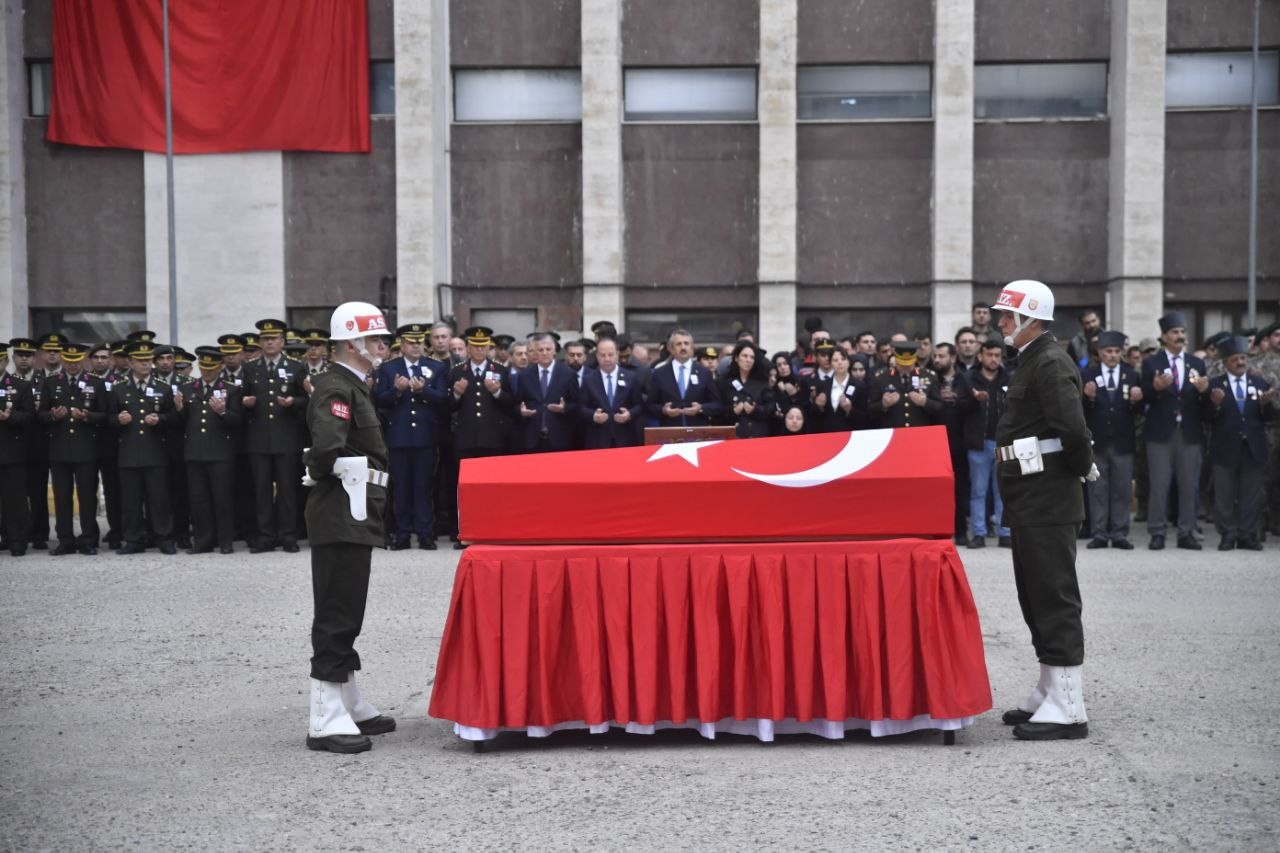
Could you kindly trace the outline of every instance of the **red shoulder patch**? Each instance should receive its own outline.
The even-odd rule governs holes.
[[[346,420],[351,420],[350,407],[346,404],[337,401],[331,402],[331,414],[336,417]]]

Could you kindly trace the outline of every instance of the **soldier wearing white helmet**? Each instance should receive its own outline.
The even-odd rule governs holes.
[[[1015,578],[1019,601],[1040,665],[1040,679],[1032,694],[1002,717],[1020,740],[1082,739],[1088,732],[1082,685],[1083,641],[1082,608],[1075,566],[1077,531],[1085,516],[1080,478],[1094,475],[1093,458],[1081,400],[1082,383],[1078,369],[1050,331],[1055,301],[1049,288],[1039,281],[1019,280],[1005,286],[992,310],[999,313],[998,326],[1007,346],[1019,350],[996,432],[999,484],[1004,500],[1004,521],[1011,529]]]
[[[368,736],[394,731],[396,723],[365,700],[355,682],[355,671],[362,668],[353,644],[361,631],[370,575],[372,547],[385,547],[385,515],[388,502],[388,453],[367,380],[387,353],[385,317],[377,307],[365,302],[345,302],[332,315],[330,334],[334,347],[332,369],[313,377],[314,389],[306,412],[312,443],[305,455],[308,485],[313,486],[305,509],[311,544],[314,614],[312,632],[310,723],[307,747],[339,753],[362,752],[372,747]]]

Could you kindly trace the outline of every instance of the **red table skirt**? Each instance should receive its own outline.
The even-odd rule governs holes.
[[[611,723],[643,731],[668,725],[714,726],[717,721],[958,721],[989,710],[992,704],[978,616],[959,556],[948,540],[899,539],[855,542],[578,546],[470,546],[459,564],[438,661],[429,713],[485,737],[503,728],[547,731],[573,724],[599,728]],[[904,731],[916,726],[890,723],[882,732]]]

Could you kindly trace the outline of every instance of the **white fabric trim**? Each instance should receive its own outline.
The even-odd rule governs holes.
[[[969,727],[975,722],[976,717],[948,718],[933,718],[926,713],[907,720],[869,720],[854,718],[838,721],[821,720],[799,721],[792,718],[773,720],[754,718],[739,721],[729,717],[713,723],[690,720],[680,723],[665,721],[649,724],[609,722],[589,725],[582,721],[571,721],[548,726],[532,726],[525,728],[481,728],[454,723],[454,734],[467,741],[491,740],[503,731],[522,731],[531,737],[546,737],[558,731],[587,729],[591,734],[601,734],[612,728],[624,728],[628,733],[650,735],[659,730],[678,729],[695,729],[705,738],[714,740],[718,732],[754,736],[764,742],[772,742],[777,734],[811,734],[834,740],[843,739],[848,730],[869,730],[873,737],[891,736],[927,729],[954,731]]]

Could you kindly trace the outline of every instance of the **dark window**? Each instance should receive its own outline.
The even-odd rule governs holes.
[[[1088,118],[1105,116],[1107,112],[1107,64],[1099,62],[1053,63],[980,65],[975,68],[975,119],[1034,118]]]
[[[811,66],[797,68],[797,119],[802,120],[846,120],[912,118],[929,118],[932,108],[930,69],[928,65],[873,65],[869,66]]]
[[[91,344],[122,339],[130,332],[146,327],[146,310],[138,308],[93,310],[56,308],[52,309],[33,309],[31,313],[33,334],[56,332],[66,335],[73,342]]]
[[[721,345],[734,342],[738,331],[744,328],[758,330],[758,314],[754,307],[729,311],[636,311],[627,313],[625,332],[635,341],[665,343],[671,331],[677,328],[682,328],[690,332],[696,345]]]
[[[33,60],[28,63],[29,115],[35,117],[49,116],[53,76],[53,65],[51,60]]]
[[[376,61],[370,63],[369,81],[370,85],[370,109],[371,115],[395,115],[395,77],[393,61]]]

